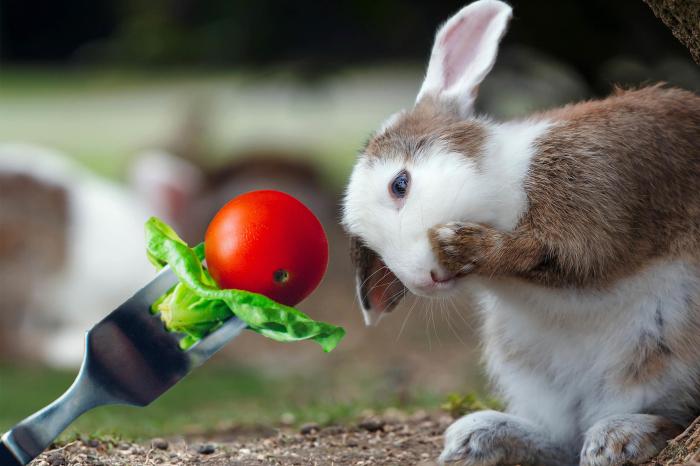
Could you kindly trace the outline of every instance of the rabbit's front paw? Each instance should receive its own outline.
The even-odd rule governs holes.
[[[522,430],[518,422],[510,415],[494,411],[481,411],[463,417],[449,426],[445,433],[445,446],[439,458],[441,464],[448,462],[459,462],[464,465],[473,466],[487,466],[503,464],[516,464],[511,462],[519,452],[524,454],[528,449]]]
[[[483,259],[491,243],[492,229],[481,224],[458,222],[450,222],[430,229],[429,236],[433,250],[440,263],[453,273],[467,274],[475,270]]]
[[[644,462],[655,455],[665,446],[666,442],[678,432],[679,428],[665,419],[658,416],[642,414],[613,415],[596,423],[586,432],[580,459],[580,466],[611,466],[625,464],[636,464]]]

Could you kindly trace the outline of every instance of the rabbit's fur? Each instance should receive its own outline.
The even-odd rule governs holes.
[[[1,295],[11,298],[0,303],[1,322],[5,323],[2,331],[7,349],[0,347],[0,353],[11,356],[28,356],[57,367],[73,367],[82,360],[85,331],[121,303],[153,277],[153,268],[143,254],[143,224],[149,216],[141,201],[126,189],[89,172],[62,153],[38,146],[15,143],[1,143],[0,148],[0,282]]]
[[[473,116],[472,107],[478,85],[490,69],[511,14],[510,6],[495,0],[480,0],[464,8],[439,29],[424,84],[413,109],[394,114],[368,142],[353,171],[345,197],[343,221],[353,240],[359,295],[368,323],[391,310],[407,290],[419,295],[440,296],[460,285],[471,288],[480,299],[486,367],[507,406],[505,414],[491,411],[472,413],[447,428],[441,460],[473,465],[531,464],[600,466],[642,462],[654,455],[700,411],[700,111],[700,98],[691,92],[659,86],[619,91],[607,99],[576,104],[504,124]],[[406,195],[397,195],[392,183],[403,172],[411,177]]]

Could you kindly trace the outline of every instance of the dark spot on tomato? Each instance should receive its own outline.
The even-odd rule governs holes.
[[[273,280],[278,284],[282,284],[286,283],[289,279],[289,272],[283,269],[279,269],[273,272]]]

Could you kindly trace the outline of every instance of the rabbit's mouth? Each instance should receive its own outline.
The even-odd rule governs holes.
[[[434,297],[448,293],[454,289],[458,280],[462,275],[432,270],[430,274],[430,279],[416,284],[411,287],[411,292],[417,295],[425,297]]]

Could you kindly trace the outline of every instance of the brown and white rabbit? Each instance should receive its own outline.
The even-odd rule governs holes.
[[[418,295],[439,297],[465,285],[480,297],[486,367],[507,406],[506,412],[482,411],[462,417],[447,429],[441,461],[460,461],[468,465],[525,464],[602,466],[642,462],[655,454],[700,411],[700,98],[691,92],[659,86],[617,92],[606,99],[567,106],[516,121],[500,123],[472,114],[478,87],[495,62],[498,44],[511,18],[511,7],[497,0],[480,0],[465,7],[440,28],[415,106],[390,117],[362,151],[350,179],[344,202],[343,222],[352,239],[359,297],[368,324],[390,310],[408,290]]]
[[[153,268],[143,255],[143,224],[150,214],[143,201],[127,188],[94,174],[78,164],[68,155],[36,145],[4,142],[0,144],[0,297],[0,333],[4,340],[0,347],[0,356],[30,356],[57,367],[71,367],[80,364],[83,354],[84,332],[131,295],[153,277]]]

